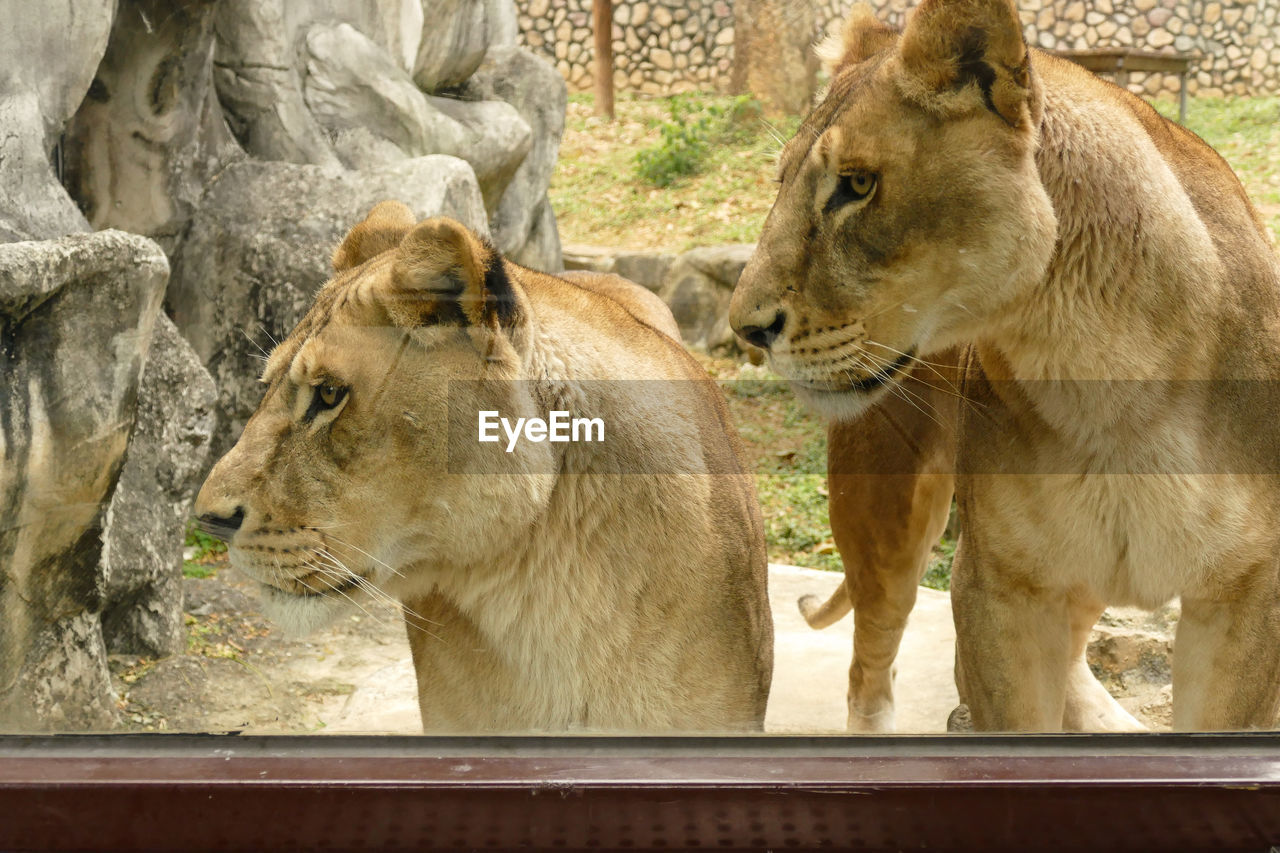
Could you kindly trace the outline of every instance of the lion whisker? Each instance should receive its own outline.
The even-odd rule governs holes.
[[[403,578],[404,576],[400,571],[361,548],[338,537],[328,533],[327,537],[340,546],[352,549],[385,568],[394,575]]]
[[[372,613],[339,587],[331,584],[327,591],[321,590],[316,590],[304,581],[298,580],[311,591],[321,595],[326,595],[330,593],[335,593],[341,596],[372,620],[380,618]],[[342,574],[331,569],[304,560],[303,564],[322,576],[339,580],[348,580]]]
[[[389,594],[364,576],[352,571],[343,564],[341,560],[326,549],[314,552],[320,557],[329,560],[334,567],[339,568],[345,573],[344,577],[353,581],[361,589],[376,601],[399,609],[422,622],[438,626],[442,624],[417,613]]]

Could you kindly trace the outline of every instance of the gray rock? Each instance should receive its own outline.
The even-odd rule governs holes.
[[[108,651],[155,657],[180,652],[185,642],[181,591],[183,538],[190,509],[204,472],[213,425],[216,387],[191,348],[163,313],[157,320],[139,391],[136,424],[122,473],[108,512],[104,552],[104,572],[107,580],[106,601],[101,628]]]
[[[562,264],[558,245],[552,246],[548,234],[554,230],[554,215],[548,205],[542,206],[558,155],[559,144],[564,132],[567,91],[563,78],[550,63],[523,49],[495,47],[463,88],[466,97],[484,100],[500,100],[512,105],[533,131],[533,144],[507,187],[492,217],[495,239],[500,250],[512,257],[528,257],[528,265],[548,271],[559,270]],[[534,228],[540,229],[535,240]],[[522,247],[532,243],[528,251]]]
[[[117,481],[132,428],[140,377],[169,268],[160,247],[144,238],[111,230],[49,241],[0,244],[0,356],[5,360],[5,395],[0,398],[0,436],[7,460],[0,470],[0,729],[98,728],[112,723],[114,708],[98,620],[106,586],[100,560],[106,507]]]
[[[316,22],[347,23],[368,37],[385,51],[403,71],[412,71],[423,36],[425,20],[422,0],[380,0],[376,2],[353,2],[349,0],[308,0],[304,9],[294,8],[294,18],[299,26],[304,27]]]
[[[562,270],[560,239],[553,210],[548,199],[544,197],[535,210],[534,223],[523,245],[505,255],[514,262],[533,269],[554,273]]]
[[[452,157],[432,156],[407,160],[391,166],[359,171],[250,161],[231,165],[213,182],[176,257],[167,302],[178,329],[190,343],[218,386],[217,421],[210,458],[215,460],[231,446],[261,398],[261,355],[292,329],[310,305],[316,288],[331,275],[330,255],[344,234],[380,200],[401,199],[420,217],[446,213],[483,234],[488,234],[483,203],[470,166]]]
[[[59,182],[49,159],[41,104],[36,93],[26,92],[14,94],[0,94],[0,124],[5,130],[0,136],[0,215],[0,241],[34,240],[89,230],[89,224]]]
[[[62,186],[50,157],[67,122],[89,88],[106,47],[115,8],[115,0],[52,0],[35,8],[15,0],[0,0],[0,111],[0,164],[0,241],[35,240],[88,230],[88,224]]]
[[[615,256],[615,273],[635,282],[656,293],[660,291],[677,256],[673,253],[622,251]]]
[[[33,6],[24,0],[0,0],[0,45],[6,46],[0,53],[0,93],[27,93],[35,96],[40,105],[42,138],[52,141],[61,133],[66,122],[73,115],[88,89],[106,49],[117,0],[49,0]],[[6,172],[13,167],[6,161]]]
[[[489,45],[488,4],[485,0],[422,0],[425,24],[413,69],[413,78],[424,91],[435,92],[459,85],[474,73],[483,60]]]
[[[489,52],[502,48],[515,48],[519,42],[520,34],[517,8],[514,0],[488,0],[488,26],[489,30],[488,45]]]
[[[579,244],[569,244],[563,246],[563,265],[565,270],[583,270],[604,273],[613,273],[616,268],[616,260],[614,251],[609,248]]]
[[[426,155],[431,123],[436,114],[410,76],[380,46],[348,24],[316,24],[305,35],[305,77],[303,85],[304,99],[312,114],[326,130],[360,128],[395,145],[402,151],[401,157]]]
[[[223,0],[218,5],[214,20],[216,39],[214,79],[217,93],[236,138],[249,154],[262,159],[322,165],[339,164],[320,127],[306,107],[300,87],[295,42],[296,26],[286,11],[286,0]]]
[[[534,139],[530,128],[513,105],[497,100],[468,101],[427,95],[427,101],[439,112],[439,118],[431,124],[431,138],[427,143],[426,152],[451,155],[467,161],[473,168],[488,210],[496,220],[499,204],[531,149]],[[530,203],[537,204],[535,197]]]
[[[754,249],[750,243],[726,246],[695,249],[678,256],[667,273],[659,295],[671,309],[686,343],[693,347],[709,351],[724,347],[736,347],[736,339],[728,322],[728,305],[736,282]]]
[[[207,0],[122,0],[106,51],[89,92],[67,128],[63,148],[64,182],[95,229],[116,228],[153,237],[169,250],[187,223],[208,179],[231,160],[244,156],[227,129],[212,86],[213,14],[216,4]]]
[[[353,168],[391,161],[392,153],[377,140],[385,140],[403,152],[401,157],[443,153],[463,159],[472,165],[488,208],[493,210],[533,144],[531,130],[513,106],[496,100],[473,102],[424,95],[405,71],[401,70],[378,45],[348,24],[317,25],[306,32],[305,45],[307,58],[304,97],[313,116],[341,142],[344,163]]]

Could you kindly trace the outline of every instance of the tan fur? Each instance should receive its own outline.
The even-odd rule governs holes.
[[[573,283],[512,265],[456,222],[442,218],[415,224],[398,206],[383,204],[353,230],[335,254],[338,271],[296,330],[271,354],[265,373],[267,394],[236,446],[217,464],[198,496],[197,511],[209,525],[244,513],[229,546],[233,564],[261,582],[268,611],[301,631],[326,621],[353,599],[390,598],[402,603],[416,669],[424,730],[432,732],[657,732],[751,730],[761,728],[773,663],[763,532],[753,489],[720,392],[675,340],[674,323],[640,288],[615,277],[574,276]],[[477,440],[479,410],[499,410],[504,417],[546,415],[551,408],[604,419],[604,443],[520,443],[513,452]]]
[[[730,306],[733,328],[754,340],[770,339],[773,365],[826,416],[864,431],[860,453],[890,444],[884,421],[851,420],[881,401],[898,400],[898,435],[916,436],[901,466],[910,475],[955,452],[962,538],[953,570],[958,685],[979,729],[1131,728],[1135,725],[1092,677],[1083,656],[1089,630],[1107,604],[1157,606],[1175,596],[1183,598],[1174,668],[1174,726],[1183,730],[1270,727],[1280,706],[1280,480],[1280,407],[1269,392],[1280,372],[1280,271],[1269,239],[1234,174],[1206,144],[1125,92],[1070,63],[1023,47],[1015,9],[1006,0],[925,0],[897,44],[847,65],[782,155],[780,195]],[[934,526],[916,527],[863,501],[863,536],[900,539],[899,556]],[[911,476],[894,488],[847,457],[881,505],[922,509],[939,501],[938,490],[913,497]],[[858,566],[845,585],[858,622],[864,618],[856,586],[918,570],[910,559],[894,557],[896,568]],[[962,383],[947,380],[948,361],[934,354],[967,343]],[[875,192],[855,199],[840,175],[876,175]],[[944,403],[908,383],[939,367]],[[869,621],[898,626],[911,608],[906,596]],[[873,648],[881,671],[897,651],[895,639]]]

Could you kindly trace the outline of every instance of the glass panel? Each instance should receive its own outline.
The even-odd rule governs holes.
[[[855,11],[824,73],[807,59],[818,31],[844,18],[843,3],[617,2],[609,25],[566,2],[298,3],[56,0],[0,32],[0,327],[0,732],[164,731],[520,733],[837,733],[1274,728],[1280,699],[1279,458],[1280,278],[1271,237],[1280,232],[1275,11],[1232,4],[1106,12],[948,0],[906,22],[898,0],[877,3],[877,20]],[[588,50],[596,26],[615,51],[616,117],[596,117]],[[1087,71],[1154,98],[1159,114]]]

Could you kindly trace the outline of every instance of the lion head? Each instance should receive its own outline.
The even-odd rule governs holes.
[[[744,340],[767,350],[775,368],[791,381],[799,394],[829,418],[858,415],[898,380],[917,357],[974,339],[1013,313],[1008,310],[1042,280],[1054,247],[1057,221],[1034,162],[1043,99],[1013,4],[1004,0],[925,0],[900,36],[859,7],[848,19],[828,96],[806,119],[780,155],[779,192],[755,252],[735,290],[730,311],[731,325]]]
[[[445,565],[461,571],[501,551],[537,517],[548,500],[552,477],[545,444],[524,444],[511,454],[494,444],[450,440],[451,416],[486,409],[532,415],[532,402],[520,396],[525,373],[528,348],[525,294],[511,282],[493,248],[453,220],[437,218],[417,223],[406,206],[385,201],[349,233],[334,255],[335,277],[319,291],[313,308],[268,358],[261,379],[269,387],[235,447],[215,465],[198,497],[195,512],[210,531],[228,540],[231,563],[261,583],[268,614],[298,632],[326,622],[348,602],[367,596],[402,598],[431,589],[430,566]],[[485,476],[476,475],[476,454],[490,454]]]

